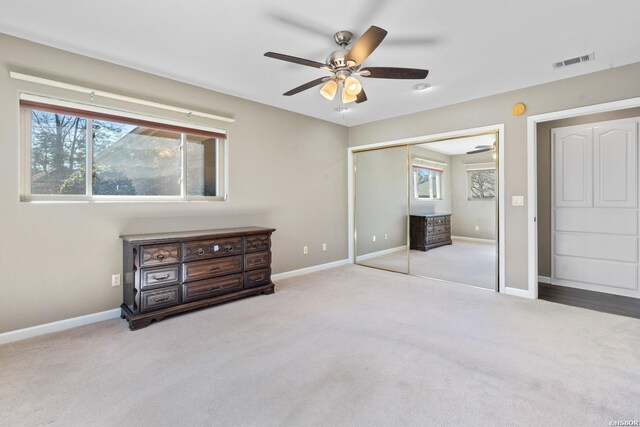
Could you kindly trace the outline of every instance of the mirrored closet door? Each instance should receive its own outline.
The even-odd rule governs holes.
[[[355,244],[356,264],[403,273],[409,273],[408,259],[408,146],[398,146],[354,153],[355,179]]]
[[[355,263],[362,265],[493,290],[498,290],[498,225],[497,214],[498,194],[497,133],[490,133],[437,141],[369,150],[354,153],[355,178]]]

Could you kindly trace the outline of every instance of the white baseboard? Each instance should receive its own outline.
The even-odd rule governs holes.
[[[73,328],[119,317],[121,312],[120,308],[105,311],[53,322],[26,328],[7,332],[0,334],[0,345],[29,338],[50,333],[57,332]]]
[[[373,258],[381,256],[400,251],[408,249],[406,245],[403,246],[400,246],[375,252],[359,256],[356,257],[356,262],[359,262]]]
[[[526,290],[515,288],[509,287],[505,287],[504,292],[505,294],[525,298],[532,299],[532,297],[528,290]]]
[[[349,264],[349,260],[347,259],[337,261],[319,265],[309,267],[291,271],[275,274],[271,276],[272,281],[280,280],[296,276],[298,276],[315,272],[333,268]]]
[[[0,333],[0,345],[50,333],[57,332],[106,320],[117,318],[121,315],[121,308],[105,311],[72,318],[3,333]],[[349,264],[349,259],[342,260],[301,269],[272,275],[272,280],[278,280],[310,273]]]
[[[474,238],[470,237],[460,236],[452,236],[452,240],[474,241],[476,242],[489,243],[495,244],[496,242],[495,240],[491,239]]]
[[[551,284],[551,278],[546,276],[538,276],[538,282],[541,283],[547,284]]]

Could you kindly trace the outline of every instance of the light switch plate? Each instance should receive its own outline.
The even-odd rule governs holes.
[[[524,206],[524,196],[512,196],[512,206]]]

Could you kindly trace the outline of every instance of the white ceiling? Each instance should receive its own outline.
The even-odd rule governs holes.
[[[495,140],[495,134],[488,134],[486,135],[480,135],[447,140],[438,141],[417,145],[420,147],[437,152],[449,155],[457,155],[466,154],[467,152],[475,150],[479,146],[490,146],[494,144]]]
[[[67,0],[63,2],[34,0],[3,0],[0,18],[0,31],[9,34],[263,103],[349,126],[414,112],[640,61],[640,1],[636,0],[540,0],[527,2],[510,0],[353,0],[349,1],[243,0],[135,0]],[[326,55],[337,47],[333,41],[333,32],[348,29],[358,36],[371,25],[382,27],[390,33],[366,62],[365,66],[391,66],[430,69],[427,81],[433,88],[422,92],[411,91],[415,80],[362,79],[369,100],[342,113],[334,111],[340,101],[327,102],[315,88],[291,97],[283,97],[282,92],[324,75],[324,71],[263,57],[264,52],[273,51],[323,62]],[[595,51],[595,61],[554,70],[551,63]],[[86,85],[100,87],[87,76]]]

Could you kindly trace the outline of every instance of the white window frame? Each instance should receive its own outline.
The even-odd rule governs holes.
[[[483,167],[467,168],[467,181],[466,185],[467,189],[467,200],[472,202],[479,201],[481,202],[486,201],[494,202],[497,198],[497,181],[496,166],[486,166],[488,167]],[[495,184],[494,191],[494,198],[476,198],[472,197],[471,186],[471,173],[481,171],[493,171],[494,175]]]
[[[444,170],[432,167],[421,165],[416,164],[412,164],[412,169],[414,194],[414,198],[420,200],[442,200],[442,185]],[[433,184],[434,180],[430,178],[429,183],[430,183],[429,188],[430,196],[420,196],[418,192],[418,186],[416,169],[425,169],[437,173],[434,174],[436,183],[434,192]]]
[[[181,133],[181,162],[180,195],[170,196],[118,195],[110,195],[36,194],[31,194],[31,117],[30,110],[20,107],[21,174],[20,187],[20,200],[24,202],[157,202],[206,201],[228,201],[228,193],[229,173],[228,169],[229,137],[227,130],[143,114],[98,106],[26,93],[20,93],[19,99],[33,101],[56,106],[65,107],[137,120],[141,120],[216,133],[225,134],[227,138],[216,138],[216,163],[218,170],[218,175],[216,181],[216,196],[187,195],[187,166],[186,133]],[[86,187],[88,193],[92,190],[93,148],[91,134],[93,119],[87,118],[86,163]]]

